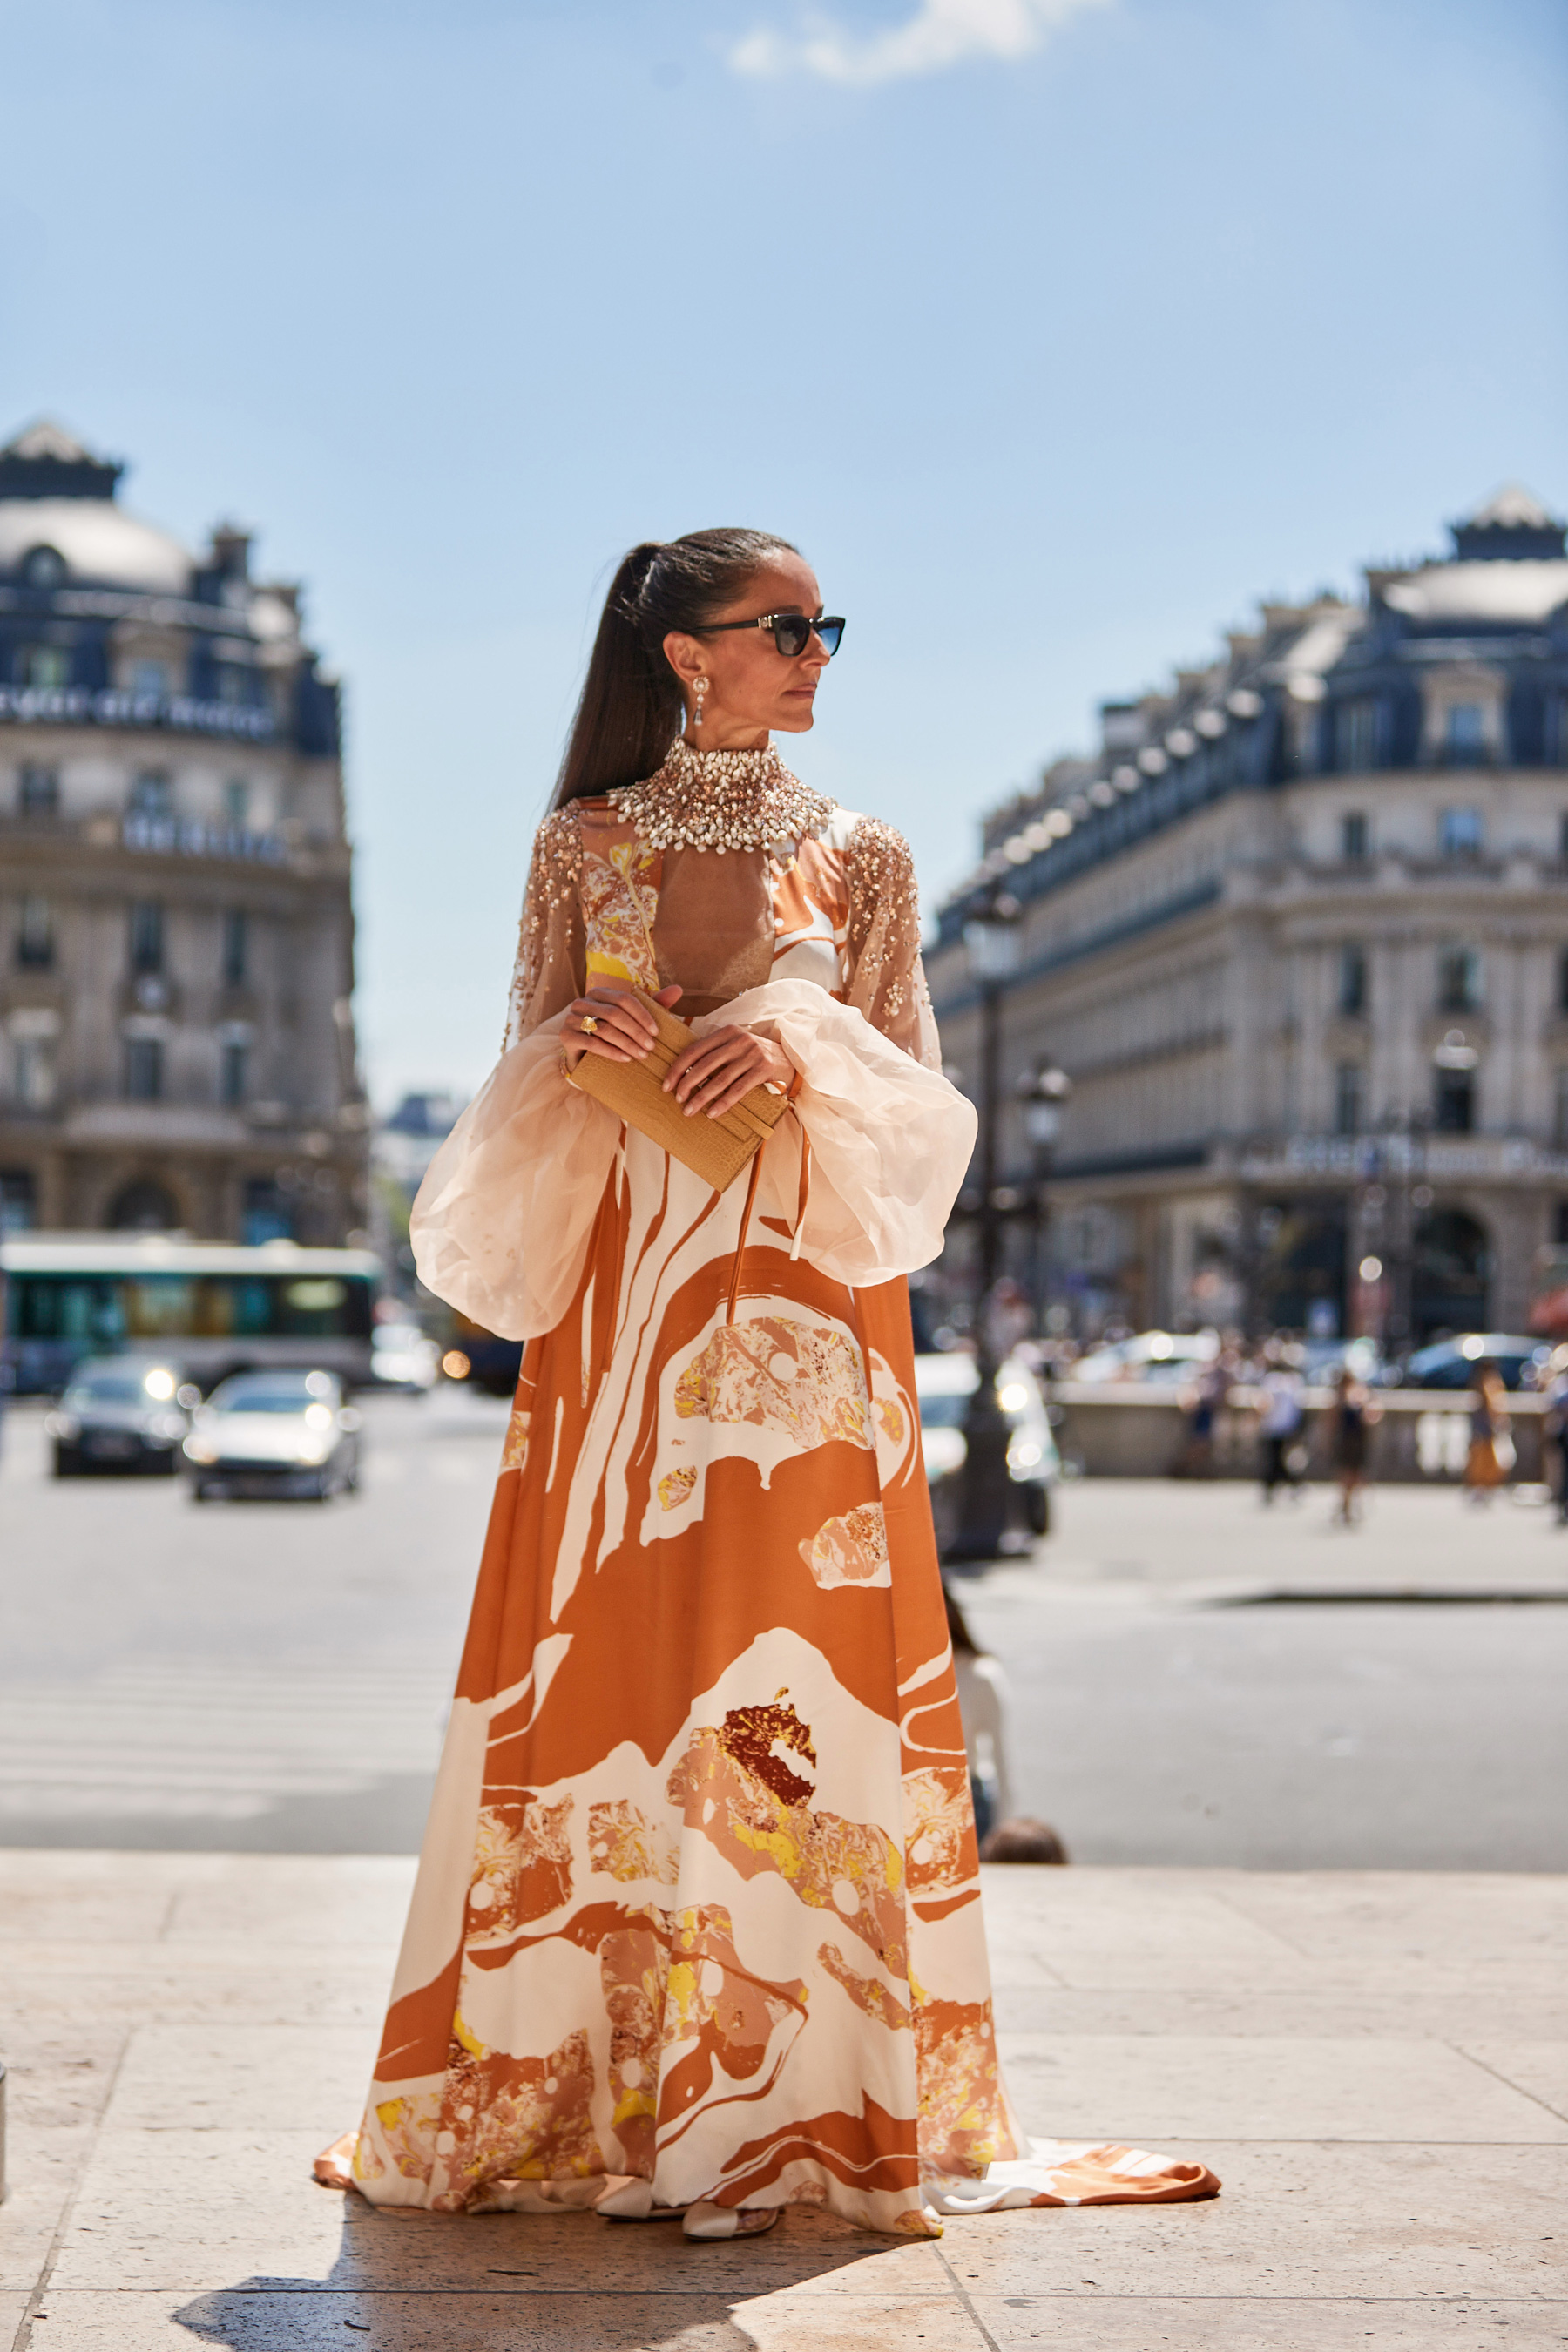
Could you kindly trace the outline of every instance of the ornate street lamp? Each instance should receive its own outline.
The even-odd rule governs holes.
[[[1047,1286],[1045,1243],[1048,1209],[1046,1188],[1053,1164],[1065,1108],[1071,1091],[1071,1080],[1064,1071],[1050,1063],[1043,1063],[1019,1081],[1016,1092],[1033,1164],[1033,1186],[1031,1204],[1034,1306],[1037,1318],[1044,1317]]]
[[[998,1272],[997,1130],[999,1115],[1002,1010],[1005,986],[1017,969],[1020,904],[1009,892],[995,885],[975,906],[963,931],[972,972],[979,987],[981,1012],[981,1080],[979,1091],[979,1192],[973,1314],[975,1386],[966,1411],[958,1531],[945,1553],[951,1560],[983,1560],[996,1558],[1011,1515],[1012,1495],[1007,1462],[1009,1429],[996,1399],[996,1360],[989,1305]]]

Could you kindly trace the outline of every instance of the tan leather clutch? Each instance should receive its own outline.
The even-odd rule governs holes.
[[[658,1023],[658,1036],[646,1059],[622,1063],[584,1052],[569,1076],[570,1081],[695,1171],[718,1192],[723,1192],[747,1166],[787,1108],[787,1097],[759,1085],[717,1119],[700,1112],[688,1118],[673,1094],[663,1091],[663,1080],[675,1058],[694,1035],[691,1027],[639,990],[638,996]]]

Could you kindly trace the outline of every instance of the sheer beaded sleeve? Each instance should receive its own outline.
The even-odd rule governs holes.
[[[547,815],[537,833],[526,887],[503,1049],[515,1045],[583,992],[586,981],[585,945],[579,892],[582,848],[577,812],[570,805]]]
[[[927,1068],[941,1071],[941,1049],[920,953],[920,917],[913,862],[904,836],[880,820],[864,816],[858,822],[845,855],[850,902],[847,945],[850,971],[848,1001],[882,1034]]]

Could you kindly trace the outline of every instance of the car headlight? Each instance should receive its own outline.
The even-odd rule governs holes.
[[[218,1460],[218,1451],[211,1438],[202,1434],[193,1434],[184,1441],[184,1451],[187,1457],[195,1463],[209,1465]]]
[[[296,1458],[301,1465],[318,1465],[325,1461],[331,1449],[332,1441],[331,1435],[312,1434],[301,1438],[296,1451]]]
[[[1009,1449],[1008,1460],[1010,1467],[1016,1471],[1032,1468],[1043,1459],[1043,1449],[1037,1444],[1026,1442],[1016,1444]]]

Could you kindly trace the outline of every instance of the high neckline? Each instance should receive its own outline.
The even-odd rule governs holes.
[[[722,853],[795,841],[822,830],[837,804],[796,778],[784,764],[773,743],[745,749],[702,751],[678,738],[656,774],[642,782],[613,792],[608,796],[652,848],[681,846]]]

